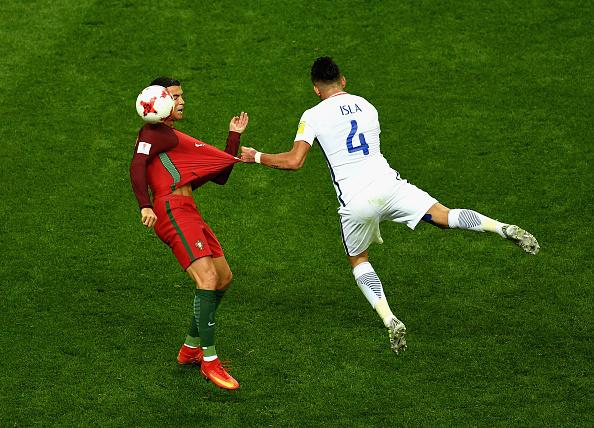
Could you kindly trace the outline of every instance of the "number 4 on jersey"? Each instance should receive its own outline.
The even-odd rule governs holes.
[[[360,145],[355,147],[353,147],[352,141],[354,136],[357,132],[358,126],[356,120],[351,120],[351,130],[348,136],[346,141],[347,147],[349,153],[353,153],[359,151],[363,151],[364,156],[369,154],[369,147],[366,141],[363,133],[359,133],[359,137]]]

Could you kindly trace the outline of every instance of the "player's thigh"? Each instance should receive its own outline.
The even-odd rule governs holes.
[[[222,247],[215,234],[208,224],[204,223],[203,226],[202,231],[204,235],[205,244],[209,250],[212,257],[213,263],[217,272],[219,282],[217,285],[217,289],[226,289],[232,280],[232,273],[224,254]]]
[[[165,243],[170,246],[181,267],[185,270],[196,260],[209,256],[217,257],[221,255],[217,239],[211,239],[212,232],[201,217],[191,197],[174,196],[164,200],[157,201],[155,208],[158,218],[155,230],[158,237]],[[215,248],[211,249],[209,245],[210,241],[215,242]]]
[[[382,220],[389,220],[406,224],[409,228],[414,229],[419,222],[432,206],[439,202],[426,192],[403,180],[397,183],[391,191],[391,195],[387,199],[382,212]]]
[[[219,276],[214,262],[212,256],[204,256],[206,257],[201,257],[193,261],[186,270],[189,276],[193,279],[196,284],[197,288],[207,290],[215,290],[219,283]]]
[[[218,275],[219,279],[219,283],[216,289],[225,289],[228,287],[232,280],[233,275],[226,259],[223,255],[212,259],[214,265]]]
[[[379,217],[376,210],[372,207],[368,206],[366,208],[367,201],[351,201],[346,207],[342,207],[339,211],[341,230],[341,236],[346,253],[349,258],[358,256],[367,250],[370,245],[375,242],[379,243],[383,242],[381,236],[379,226]]]

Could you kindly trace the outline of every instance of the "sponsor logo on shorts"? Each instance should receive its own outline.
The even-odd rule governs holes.
[[[196,241],[195,245],[199,250],[203,250],[204,247],[202,241],[198,240],[199,241]]]

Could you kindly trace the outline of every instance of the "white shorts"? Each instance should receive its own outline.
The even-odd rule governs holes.
[[[418,223],[431,207],[438,201],[426,192],[409,183],[395,174],[375,181],[363,192],[355,197],[344,206],[337,209],[340,217],[342,237],[347,255],[354,256],[361,254],[374,242],[383,243],[380,233],[379,223],[385,220],[406,224],[409,228],[414,229]]]

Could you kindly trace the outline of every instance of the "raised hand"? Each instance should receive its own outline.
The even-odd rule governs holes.
[[[247,113],[245,112],[241,112],[239,116],[234,116],[231,120],[229,126],[229,131],[232,131],[240,133],[240,134],[244,132],[249,122],[249,118]]]

